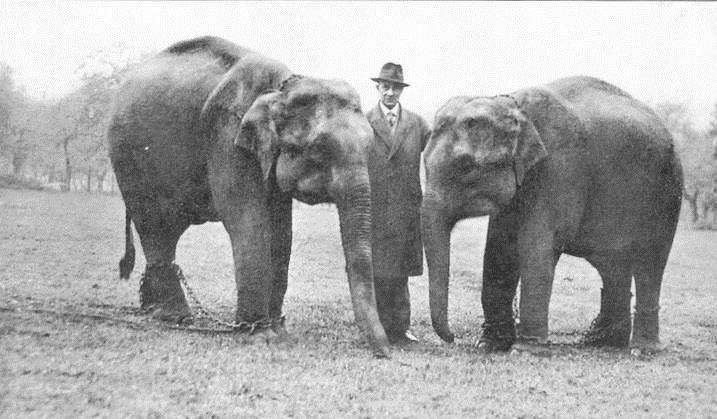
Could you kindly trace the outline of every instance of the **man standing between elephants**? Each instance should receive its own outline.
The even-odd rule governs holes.
[[[376,87],[380,98],[377,105],[367,113],[367,118],[374,130],[374,141],[369,150],[368,168],[370,177],[373,233],[372,252],[378,313],[391,343],[410,343],[419,340],[409,331],[410,321],[410,299],[408,287],[408,277],[422,275],[423,249],[420,233],[420,210],[422,195],[419,176],[420,156],[430,135],[426,122],[419,116],[403,108],[399,102],[402,91],[408,84],[404,82],[402,66],[389,62],[381,68],[379,76],[371,79],[377,83]]]

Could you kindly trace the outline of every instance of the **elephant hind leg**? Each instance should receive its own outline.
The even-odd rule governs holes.
[[[147,262],[145,271],[140,282],[140,302],[141,308],[156,318],[175,323],[191,318],[192,314],[181,286],[182,271],[174,262],[176,247],[178,240],[189,224],[176,217],[168,218],[152,217],[158,213],[150,211],[143,212],[141,217],[133,217]]]
[[[659,343],[659,300],[662,280],[671,245],[667,245],[658,245],[642,249],[638,252],[638,256],[633,269],[635,277],[636,293],[636,302],[634,324],[634,332],[630,346],[651,351],[656,350]]]
[[[627,347],[630,341],[631,325],[630,304],[632,295],[631,290],[631,262],[629,258],[622,256],[601,256],[588,259],[597,270],[602,278],[603,286],[601,290],[600,311],[581,341],[586,345],[595,346]]]
[[[142,309],[149,313],[155,318],[174,323],[179,323],[187,320],[191,318],[192,314],[180,284],[183,275],[179,266],[173,263],[163,264],[148,265],[142,278],[140,284],[140,301]]]

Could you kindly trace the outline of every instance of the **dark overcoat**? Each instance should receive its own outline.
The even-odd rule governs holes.
[[[374,134],[374,142],[370,148],[368,163],[372,199],[373,255],[374,275],[384,277],[400,277],[421,275],[423,266],[423,249],[420,231],[420,209],[422,198],[419,174],[420,168],[420,156],[430,136],[430,131],[425,121],[418,115],[406,110],[401,105],[396,127],[393,133],[378,104],[367,113],[367,118],[373,128]]]

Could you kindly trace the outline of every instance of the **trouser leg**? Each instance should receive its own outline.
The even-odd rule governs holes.
[[[385,330],[388,335],[400,335],[407,331],[410,325],[410,297],[408,289],[408,277],[387,277],[375,276],[375,283],[377,308],[381,322]]]
[[[410,326],[410,298],[408,284],[408,277],[399,277],[394,279],[393,302],[394,331],[398,334],[402,334],[408,330]]]
[[[393,317],[391,308],[392,306],[392,294],[390,278],[378,276],[375,276],[374,280],[375,284],[375,290],[377,309],[379,316],[379,318],[387,334],[388,334],[393,322]]]

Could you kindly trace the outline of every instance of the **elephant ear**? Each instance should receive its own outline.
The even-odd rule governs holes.
[[[284,65],[255,54],[244,57],[228,70],[210,94],[203,105],[200,117],[209,132],[217,136],[219,141],[231,141],[236,146],[243,149],[254,156],[258,160],[264,179],[268,179],[278,141],[273,121],[279,93],[275,91],[290,74]]]
[[[517,186],[522,184],[528,171],[539,161],[547,156],[547,151],[537,130],[534,125],[526,115],[521,110],[516,110],[516,118],[520,126],[519,134],[515,146],[514,155],[514,167]]]
[[[284,95],[276,90],[264,94],[257,98],[243,116],[237,135],[234,141],[235,146],[247,151],[257,158],[265,181],[268,180],[274,160],[279,150],[279,143],[275,120],[279,117],[281,110],[280,98]]]

